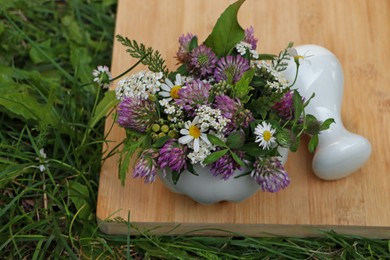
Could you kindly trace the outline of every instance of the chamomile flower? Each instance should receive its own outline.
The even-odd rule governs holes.
[[[288,48],[287,51],[290,56],[293,57],[294,61],[298,64],[301,65],[305,63],[311,63],[310,60],[307,59],[310,57],[311,57],[311,55],[309,56],[305,54],[301,55],[302,54],[298,54],[297,50],[294,48]]]
[[[165,83],[161,84],[161,89],[163,90],[159,92],[159,95],[165,98],[164,99],[164,100],[171,101],[172,99],[176,99],[179,98],[179,94],[178,93],[179,91],[182,87],[184,83],[184,82],[180,74],[176,74],[176,79],[173,85],[172,81],[167,78],[165,81]]]
[[[113,77],[112,76],[108,67],[104,65],[105,66],[98,66],[97,69],[92,72],[92,73],[94,77],[93,81],[97,83],[99,85],[104,89],[109,89],[110,85],[111,87]]]
[[[259,146],[263,147],[262,148],[267,150],[271,148],[276,142],[275,134],[276,130],[272,128],[271,124],[268,123],[264,121],[262,123],[257,125],[254,131],[254,133],[256,136],[255,142],[259,142]]]
[[[199,116],[196,116],[193,120],[192,122],[188,121],[184,124],[184,128],[181,129],[180,132],[183,136],[178,139],[179,143],[184,144],[186,144],[190,146],[193,145],[193,149],[196,153],[197,152],[199,151],[200,143],[201,141],[206,143],[210,145],[211,144],[208,139],[204,129],[203,130],[199,124]]]

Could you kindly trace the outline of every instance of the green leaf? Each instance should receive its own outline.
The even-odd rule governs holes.
[[[191,40],[189,44],[189,50],[190,52],[197,47],[198,47],[198,39],[195,35]]]
[[[33,120],[49,125],[56,126],[59,120],[54,110],[50,110],[45,106],[39,103],[35,97],[27,92],[19,92],[3,94],[2,88],[0,91],[0,107],[3,106],[7,110],[24,119],[25,120]]]
[[[263,88],[267,83],[267,81],[260,77],[256,76],[254,76],[252,80],[251,85],[252,86],[256,88]]]
[[[27,169],[31,167],[31,164],[11,164],[4,168],[4,170],[0,171],[0,189],[4,189],[7,185],[8,183],[13,181],[15,178],[24,173],[28,170]]]
[[[171,175],[172,175],[172,180],[175,185],[176,185],[179,180],[181,173],[176,171],[173,171]]]
[[[314,152],[318,144],[318,135],[313,135],[310,139],[309,143],[308,144],[308,150],[312,153]]]
[[[227,146],[232,149],[237,149],[241,147],[242,147],[245,142],[245,136],[244,132],[240,131],[237,131],[230,134],[227,139]]]
[[[293,97],[294,116],[294,120],[297,121],[298,121],[304,109],[303,101],[302,97],[297,90],[294,90]]]
[[[228,55],[235,45],[244,39],[245,33],[244,29],[238,24],[237,17],[238,11],[241,6],[245,0],[240,0],[230,5],[223,13],[222,13],[214,27],[211,34],[207,38],[204,43],[206,46],[210,47],[217,56],[220,57]]]
[[[229,149],[225,149],[223,150],[217,151],[212,153],[205,158],[203,162],[203,163],[207,165],[216,161],[226,154],[228,150]]]
[[[271,54],[259,54],[258,60],[274,60],[275,57],[277,57],[277,55]]]
[[[245,167],[246,166],[244,162],[240,159],[236,153],[232,152],[231,151],[231,155],[234,160],[242,167]]]
[[[167,141],[171,139],[171,137],[169,136],[164,136],[162,137],[157,139],[155,143],[154,142],[153,147],[157,148],[161,148]]]
[[[91,74],[92,68],[90,64],[91,62],[91,57],[86,48],[80,48],[79,46],[73,45],[71,47],[71,53],[70,58],[72,66],[74,70],[75,77],[79,78],[83,82],[89,82],[91,78]]]
[[[310,97],[309,99],[304,102],[304,107],[306,107],[315,96],[315,93],[313,93]]]
[[[207,135],[209,141],[213,144],[218,146],[227,148],[227,146],[221,139],[214,135],[210,134]]]
[[[89,217],[92,212],[87,200],[90,196],[88,188],[84,185],[83,185],[76,181],[69,181],[69,195],[72,202],[75,206],[78,211],[81,210],[79,214],[78,215],[80,218],[85,220]]]
[[[335,123],[335,120],[333,118],[329,118],[327,119],[322,123],[320,127],[320,131],[326,130],[329,129],[330,125],[333,123]]]
[[[231,91],[231,94],[233,98],[238,98],[243,102],[241,103],[246,103],[249,101],[250,97],[249,92],[254,89],[249,85],[251,82],[254,76],[254,70],[252,69],[243,74],[239,81],[234,85]]]
[[[31,60],[34,64],[38,64],[47,61],[47,59],[45,55],[42,55],[41,51],[45,52],[47,56],[48,56],[53,59],[55,58],[54,50],[51,46],[51,40],[49,39],[45,41],[36,45],[37,46],[32,46],[32,47],[29,52],[29,57],[30,55]],[[37,50],[37,48],[40,48],[41,52]]]
[[[109,91],[107,92],[106,92],[103,98],[99,103],[96,108],[95,112],[91,119],[91,123],[90,127],[92,128],[103,118],[107,115],[109,111],[115,107],[118,103],[119,102],[116,98],[115,93],[114,91]]]
[[[263,156],[269,153],[265,150],[261,149],[257,143],[247,143],[240,149],[243,151],[247,154],[253,157],[258,157]]]
[[[121,185],[124,185],[125,183],[127,172],[130,166],[131,159],[133,155],[133,151],[128,151],[128,150],[126,151],[122,151],[119,162],[119,169],[118,176],[121,182]]]

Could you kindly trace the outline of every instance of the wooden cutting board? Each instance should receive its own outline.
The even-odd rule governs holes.
[[[379,238],[390,238],[390,141],[389,137],[390,91],[390,0],[384,0],[247,0],[240,9],[239,21],[243,28],[253,25],[257,36],[259,53],[277,53],[291,41],[298,45],[310,43],[324,46],[333,52],[339,59],[344,69],[345,81],[342,116],[346,128],[368,138],[372,145],[372,155],[368,162],[352,176],[338,181],[324,181],[317,178],[311,170],[312,155],[306,151],[307,139],[303,140],[299,152],[290,155],[286,167],[293,181],[287,189],[275,194],[259,192],[243,203],[232,203],[224,202],[209,206],[199,205],[185,196],[171,193],[158,181],[153,184],[145,184],[139,179],[128,178],[125,186],[121,186],[117,176],[117,155],[104,161],[101,172],[98,197],[97,216],[102,231],[111,234],[127,234],[127,225],[120,220],[127,220],[129,211],[133,234],[147,230],[156,234],[171,234],[232,235],[218,229],[227,230],[253,236],[279,235],[284,236],[319,236],[321,230],[333,229],[339,232]],[[178,45],[177,40],[181,34],[189,32],[196,33],[201,42],[207,37],[220,14],[232,1],[186,0],[119,0],[116,27],[116,33],[144,43],[160,51],[172,70],[177,62],[174,58]],[[135,63],[120,44],[115,43],[113,52],[112,69],[113,75],[118,75]],[[113,123],[110,116],[106,122],[109,143],[105,150],[109,151],[124,138],[124,131],[115,126],[111,129]]]

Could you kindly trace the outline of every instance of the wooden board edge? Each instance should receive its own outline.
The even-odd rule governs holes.
[[[390,239],[390,227],[351,226],[323,225],[302,225],[270,224],[215,224],[193,223],[143,223],[139,222],[130,224],[130,229],[126,221],[118,222],[112,220],[106,221],[97,218],[99,228],[103,233],[113,235],[134,235],[151,234],[165,236],[177,235],[188,236],[240,236],[263,237],[323,237],[329,232],[333,231],[339,234],[355,236],[376,239]]]

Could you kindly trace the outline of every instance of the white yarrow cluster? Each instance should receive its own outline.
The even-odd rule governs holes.
[[[203,163],[204,159],[209,155],[211,154],[211,145],[208,144],[204,142],[202,142],[201,141],[200,146],[198,151],[194,151],[188,154],[187,157],[191,160],[191,164],[194,164],[199,163],[203,166],[205,166]]]
[[[252,45],[246,42],[242,41],[235,46],[235,47],[237,51],[241,56],[245,56],[245,55],[248,51],[254,59],[257,59],[259,56],[255,49],[254,51],[252,48]]]
[[[164,109],[164,113],[168,115],[171,115],[171,117],[169,117],[170,121],[174,123],[178,122],[178,118],[179,118],[183,115],[183,111],[181,107],[172,102],[171,102],[167,99],[163,99],[159,101],[159,103]]]
[[[230,119],[228,119],[222,116],[221,111],[218,109],[214,109],[207,105],[201,105],[196,111],[197,116],[199,116],[199,124],[202,130],[206,131],[210,129],[214,129],[218,132],[223,132],[226,126],[230,121]]]
[[[265,68],[268,74],[269,72],[274,78],[274,80],[272,81],[267,81],[267,85],[271,88],[281,92],[286,89],[289,85],[289,83],[287,79],[283,76],[281,72],[277,71],[273,66],[264,61],[258,62],[257,61],[253,63],[257,68],[261,69]]]
[[[155,73],[148,71],[142,71],[127,77],[119,81],[116,88],[116,95],[117,99],[121,100],[127,97],[135,98],[134,97],[144,100],[148,99],[149,95],[153,95],[157,93],[160,89],[161,84],[160,80],[163,76],[163,72]]]

